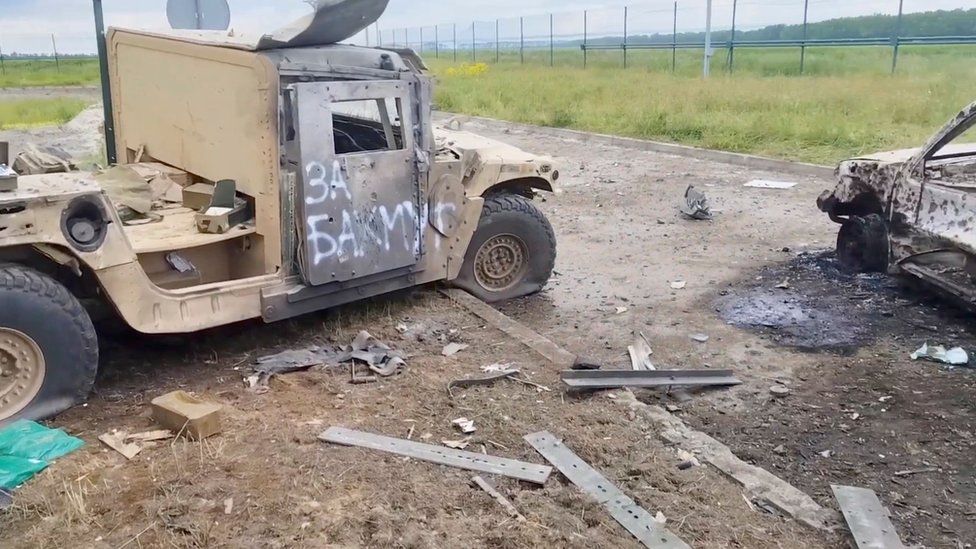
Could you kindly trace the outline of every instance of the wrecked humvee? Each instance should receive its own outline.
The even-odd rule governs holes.
[[[308,32],[294,33],[299,42],[248,39],[223,33],[193,31],[153,32],[113,29],[106,35],[118,166],[99,174],[76,172],[19,177],[15,189],[0,195],[0,424],[13,419],[48,417],[83,400],[92,388],[98,363],[98,343],[92,321],[108,315],[145,334],[188,333],[255,318],[272,322],[425,283],[446,280],[490,302],[540,291],[551,276],[556,252],[553,228],[531,200],[538,191],[552,191],[559,174],[550,161],[463,131],[433,128],[430,80],[414,52],[336,45],[310,45]]]
[[[847,267],[861,272],[882,271],[911,275],[972,305],[976,305],[976,138],[971,130],[976,126],[976,102],[964,110],[922,148],[881,153],[843,162],[838,169],[839,183],[835,190],[823,193],[818,200],[818,207],[841,226],[837,246],[839,260]]]

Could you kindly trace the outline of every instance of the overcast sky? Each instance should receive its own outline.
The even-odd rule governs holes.
[[[391,0],[390,8],[379,24],[385,43],[392,39],[392,30],[410,27],[410,42],[419,42],[421,25],[426,26],[425,39],[431,40],[434,23],[458,23],[458,33],[469,43],[473,19],[481,22],[475,26],[478,41],[494,40],[494,20],[502,17],[501,32],[503,38],[518,37],[518,16],[526,15],[525,30],[529,36],[548,35],[549,13],[555,11],[555,34],[567,37],[580,36],[583,29],[582,9],[589,9],[589,29],[591,36],[622,34],[623,6],[630,4],[630,34],[658,32],[671,33],[673,0],[603,2],[596,0],[467,0],[459,3],[440,0]],[[95,50],[90,0],[0,0],[3,15],[0,30],[0,45],[4,52],[52,52],[51,34],[56,34],[59,50],[68,53],[87,53]],[[241,33],[257,33],[275,29],[309,11],[309,6],[301,0],[229,0],[232,12],[232,28]],[[738,28],[755,28],[776,23],[800,23],[803,17],[803,0],[738,0]],[[166,28],[165,0],[103,0],[108,25],[147,28]],[[815,21],[844,16],[897,12],[898,0],[810,0],[810,20]],[[678,31],[697,31],[705,28],[705,0],[679,0]],[[976,0],[905,0],[905,12],[976,7]],[[714,25],[716,29],[729,28],[733,0],[715,0]],[[440,28],[442,41],[452,32],[448,24]],[[398,43],[403,43],[403,30],[398,30]],[[363,43],[366,36],[360,35],[355,41]],[[376,41],[374,29],[369,40]]]

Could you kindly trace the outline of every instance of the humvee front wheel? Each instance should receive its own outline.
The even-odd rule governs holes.
[[[527,198],[515,195],[497,195],[486,199],[479,225],[469,246],[461,272],[454,284],[489,303],[502,301],[532,294],[541,290],[551,277],[555,265],[556,251],[555,235],[551,225],[542,212]]]
[[[39,419],[52,416],[84,400],[93,386],[98,362],[97,338],[90,318],[76,298],[63,286],[49,277],[32,269],[8,264],[0,266],[0,424],[15,419]]]

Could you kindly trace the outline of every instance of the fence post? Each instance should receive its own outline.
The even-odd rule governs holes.
[[[677,25],[678,3],[676,0],[674,3],[674,7],[672,45],[672,73],[676,73],[676,63],[677,41]]]
[[[802,40],[801,49],[800,72],[801,76],[804,72],[805,66],[805,56],[806,44],[808,36],[808,16],[809,0],[804,0],[804,14],[803,21]]]
[[[474,20],[472,23],[472,62],[475,63],[477,62],[476,45],[476,23]]]
[[[524,64],[525,61],[524,56],[524,17],[520,17],[519,22],[520,20],[520,63]]]
[[[711,50],[711,38],[712,16],[712,10],[713,4],[712,0],[707,0],[706,10],[706,22],[705,45],[704,63],[703,74],[706,79],[710,74]]]
[[[500,20],[496,18],[495,33],[495,61],[497,65],[500,60]]]
[[[891,73],[893,76],[896,72],[898,59],[900,40],[900,36],[903,13],[904,0],[899,0],[899,10],[895,28],[892,40],[893,44],[893,56]]]
[[[421,26],[420,29],[419,33],[420,39],[420,43],[419,50],[421,55],[423,55],[424,51],[424,39],[423,26]]]
[[[435,58],[439,59],[439,25],[435,25],[434,29],[435,31]]]
[[[5,75],[6,75],[4,56],[2,48],[2,46],[0,46],[0,74]]]
[[[457,31],[457,27],[456,22],[452,27],[453,29],[453,61],[456,63],[458,59],[458,50]]]
[[[554,67],[554,14],[550,13],[549,19],[550,21],[550,67]]]
[[[628,41],[628,7],[624,5],[624,13],[623,30],[624,34],[623,51],[623,65],[626,70],[628,63],[628,53],[627,49]]]
[[[583,13],[584,17],[584,26],[583,49],[583,68],[586,69],[587,68],[588,54],[587,46],[588,32],[588,11],[585,9]]]
[[[60,74],[60,64],[55,35],[52,33],[51,35],[54,54],[54,58],[56,63],[56,69]]]
[[[729,72],[730,74],[734,72],[734,62],[735,40],[737,9],[737,0],[733,0],[732,22],[731,31],[731,36],[729,46]]]

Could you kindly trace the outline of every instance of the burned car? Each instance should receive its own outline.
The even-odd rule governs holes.
[[[551,192],[559,174],[551,161],[464,131],[435,127],[432,121],[432,83],[414,52],[334,44],[371,24],[375,17],[330,17],[322,8],[295,31],[251,39],[224,32],[110,30],[106,37],[118,165],[97,173],[75,172],[5,177],[0,213],[0,424],[14,419],[48,417],[85,399],[93,386],[99,355],[94,321],[107,316],[142,334],[183,334],[252,319],[273,322],[410,287],[444,280],[489,302],[537,293],[549,281],[557,247],[552,227],[532,201],[538,192]],[[335,21],[353,21],[346,29],[336,29]]]
[[[882,271],[913,276],[971,305],[976,304],[976,195],[976,102],[964,110],[921,148],[880,153],[843,162],[838,169],[839,184],[834,190],[825,192],[818,200],[818,207],[841,225],[837,245],[838,260],[849,269],[863,272]]]

